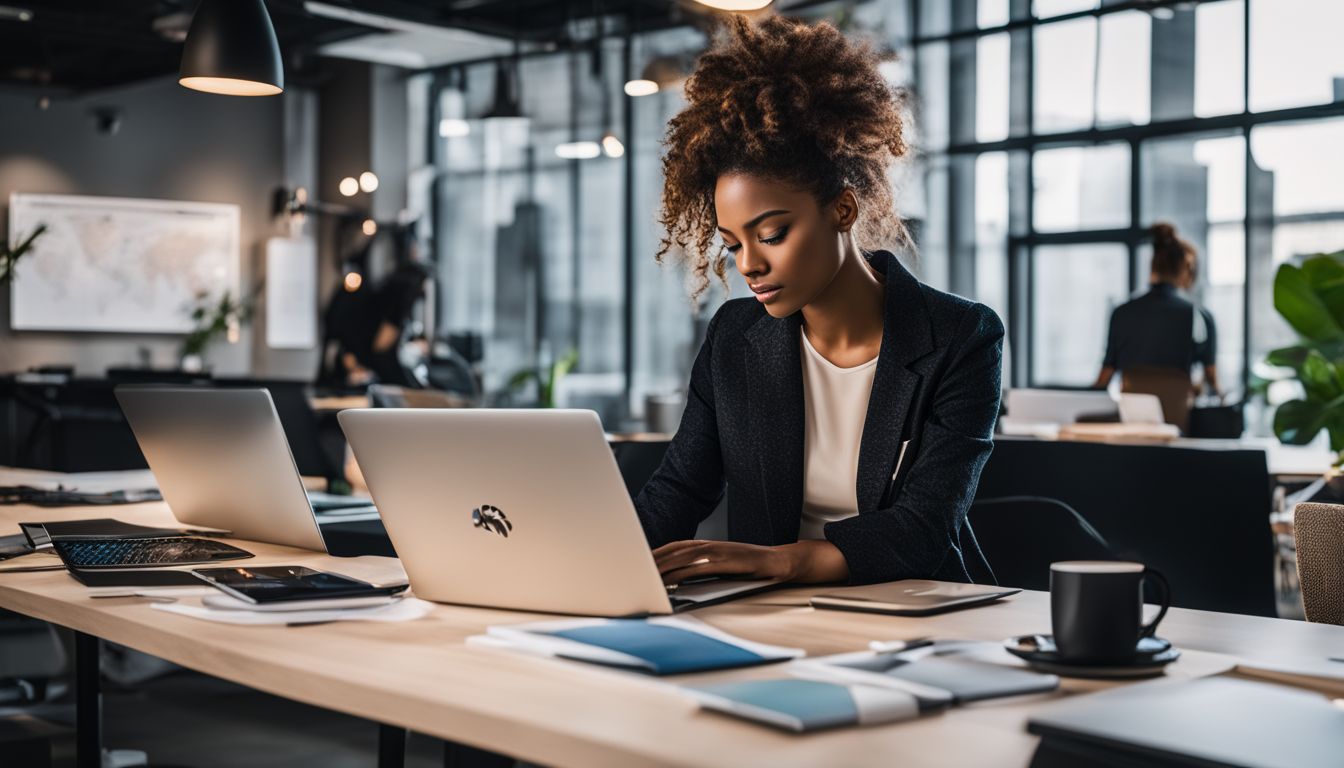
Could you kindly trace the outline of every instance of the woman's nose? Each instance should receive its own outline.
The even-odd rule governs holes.
[[[736,267],[741,274],[748,277],[768,272],[768,264],[761,256],[758,250],[750,247],[744,243],[739,249],[736,255]]]

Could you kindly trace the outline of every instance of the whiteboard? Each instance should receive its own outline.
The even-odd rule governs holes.
[[[310,349],[317,346],[318,289],[317,280],[317,255],[316,242],[310,237],[288,238],[273,237],[268,241],[266,259],[266,326],[267,346],[276,349]]]
[[[71,195],[11,194],[8,231],[13,242],[45,223],[47,230],[18,264],[11,287],[11,327],[15,330],[186,333],[193,329],[190,313],[202,296],[215,301],[227,290],[239,296],[239,209],[237,205]]]

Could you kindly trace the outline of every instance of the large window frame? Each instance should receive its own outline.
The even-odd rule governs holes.
[[[1257,196],[1251,179],[1256,171],[1251,135],[1255,127],[1344,116],[1344,99],[1329,103],[1251,112],[1252,0],[1242,1],[1242,110],[1224,115],[1153,120],[1144,124],[1037,133],[1035,109],[1035,32],[1039,27],[1085,18],[1101,19],[1114,14],[1136,11],[1195,12],[1188,0],[1104,3],[1100,7],[1044,18],[1035,17],[1030,0],[1010,0],[1009,22],[983,28],[975,26],[977,0],[953,0],[951,32],[915,35],[908,41],[917,83],[922,82],[919,71],[920,53],[929,46],[948,45],[962,61],[946,78],[947,93],[934,96],[950,105],[948,145],[929,154],[931,160],[943,167],[974,164],[974,159],[992,151],[1025,156],[1024,183],[1010,181],[1010,221],[1003,248],[1007,264],[1008,377],[1004,381],[1014,387],[1059,385],[1034,376],[1033,356],[1038,334],[1032,320],[1036,291],[1033,266],[1035,249],[1044,246],[1122,243],[1129,252],[1129,292],[1137,291],[1146,283],[1147,267],[1142,249],[1146,236],[1142,207],[1144,143],[1149,140],[1228,131],[1239,132],[1244,142],[1244,268],[1241,327],[1219,329],[1224,340],[1234,331],[1241,334],[1243,361],[1240,372],[1223,371],[1224,386],[1238,380],[1243,393],[1248,387],[1258,351],[1251,333],[1257,316],[1274,309],[1253,304],[1257,286],[1253,262],[1256,247],[1267,246],[1277,225],[1305,221],[1344,221],[1344,211],[1277,216]],[[1130,155],[1129,226],[1061,232],[1039,232],[1035,222],[1033,180],[1037,151],[1064,145],[1091,146],[1118,142],[1128,144]],[[1015,104],[1009,123],[1026,126],[1025,132],[994,141],[958,141],[959,123],[975,124],[975,95],[975,52],[979,39],[1007,33],[1012,41],[1010,57]],[[966,219],[973,219],[974,177],[954,174],[947,193],[948,288],[963,295],[976,296],[975,241],[967,239]],[[921,0],[907,0],[913,29],[921,30]],[[1221,0],[1199,0],[1195,6]]]

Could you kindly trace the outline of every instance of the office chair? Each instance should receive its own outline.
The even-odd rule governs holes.
[[[1161,404],[1165,422],[1177,426],[1184,434],[1189,432],[1189,416],[1192,393],[1189,372],[1177,369],[1148,366],[1136,366],[1122,371],[1122,392],[1129,393],[1149,394],[1157,396]]]
[[[974,536],[1000,585],[1045,591],[1049,589],[1050,563],[1067,560],[1108,560],[1117,559],[1104,537],[1074,508],[1058,499],[1034,496],[1008,496],[993,498],[981,498],[974,501],[967,518],[973,524]]]
[[[1306,621],[1333,624],[1344,626],[1344,505],[1317,503],[1299,503],[1294,510],[1294,534],[1298,575]]]
[[[1019,439],[998,439],[979,481],[977,500],[1017,496],[1041,496],[1061,501],[1084,513],[1118,558],[1145,563],[1164,573],[1171,585],[1172,604],[1177,607],[1276,617],[1274,542],[1269,517],[1272,508],[1269,475],[1264,450],[1213,450],[1155,445],[1129,445]],[[975,518],[975,530],[981,532],[980,517]]]

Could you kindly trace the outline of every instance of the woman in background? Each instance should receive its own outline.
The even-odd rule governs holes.
[[[1174,227],[1167,223],[1157,223],[1150,230],[1153,246],[1149,291],[1115,309],[1110,320],[1107,349],[1101,370],[1093,386],[1098,389],[1106,389],[1115,374],[1138,369],[1177,370],[1189,377],[1194,363],[1202,365],[1203,381],[1213,394],[1221,396],[1216,360],[1216,328],[1211,314],[1181,294],[1192,289],[1197,278],[1198,256],[1193,246],[1177,235]],[[1200,385],[1192,383],[1196,395]]]

